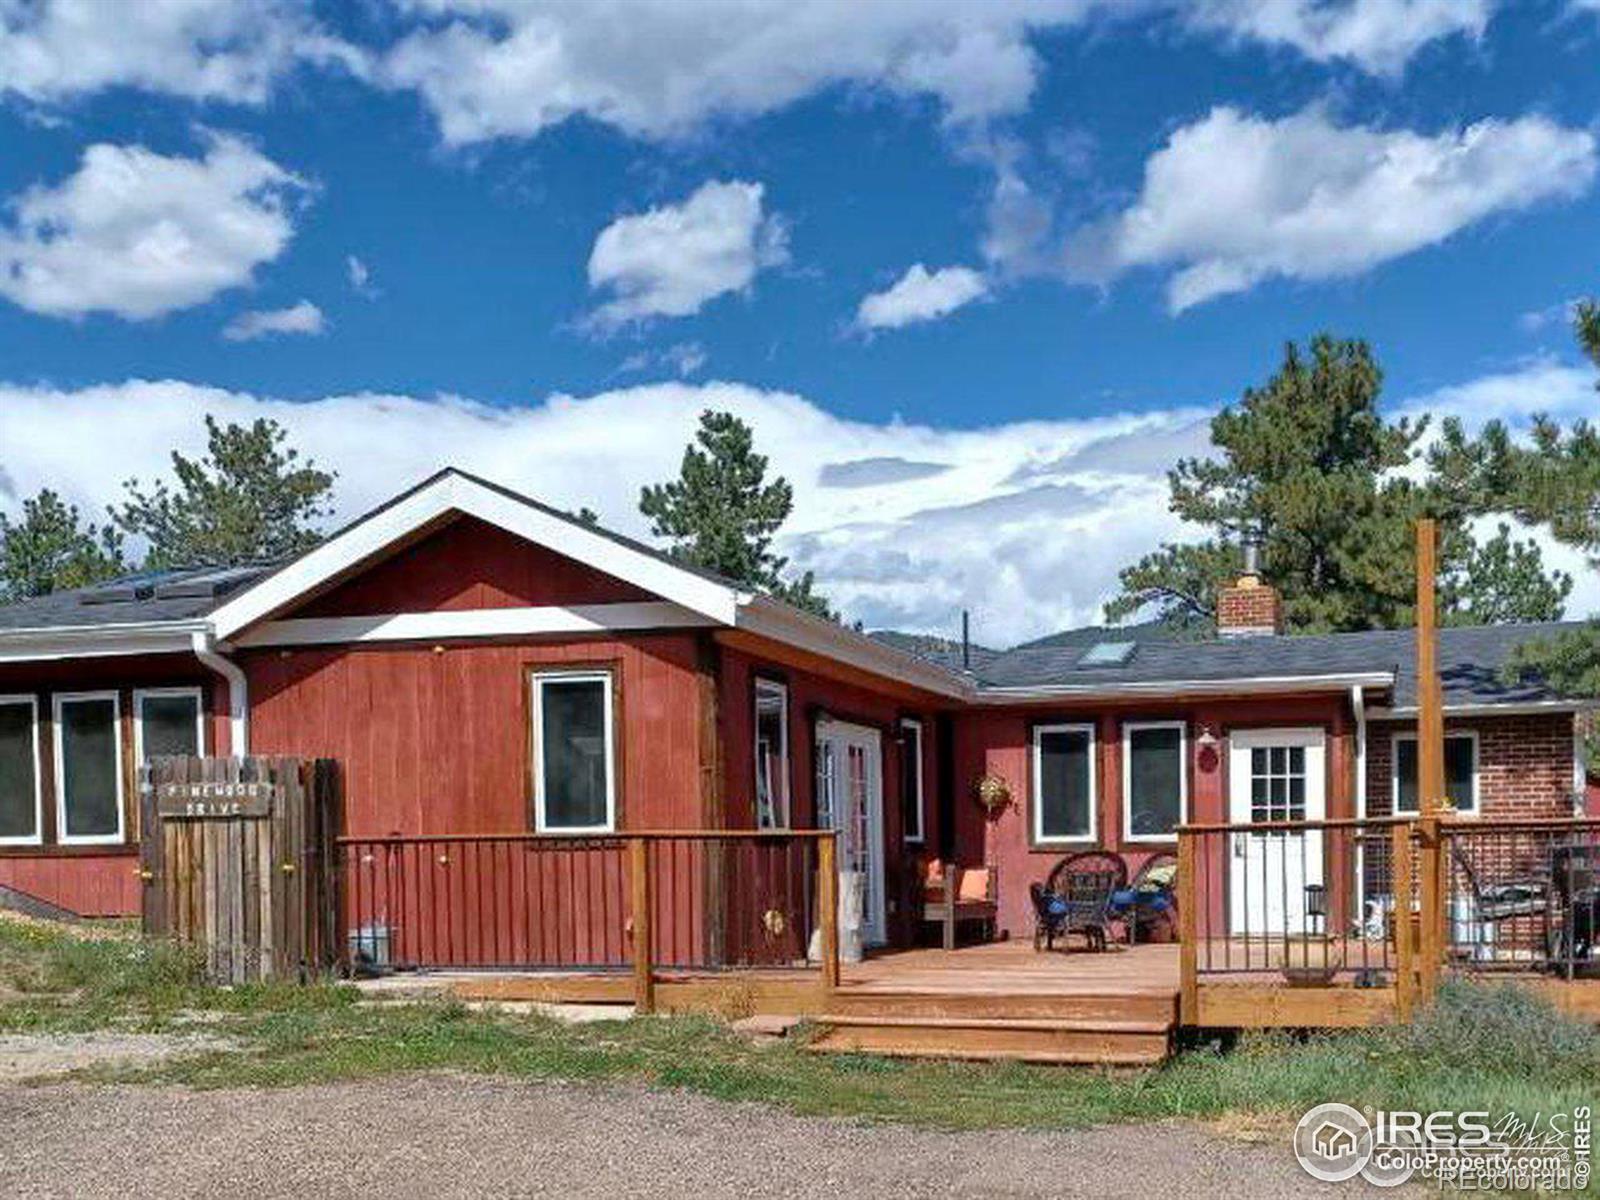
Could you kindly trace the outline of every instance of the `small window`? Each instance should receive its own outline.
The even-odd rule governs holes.
[[[918,719],[903,719],[901,723],[901,739],[902,759],[901,774],[904,841],[920,845],[924,840],[923,750],[923,725]]]
[[[1444,763],[1447,795],[1454,809],[1462,813],[1474,813],[1478,810],[1477,761],[1477,734],[1469,732],[1446,735],[1444,742]],[[1393,795],[1394,811],[1398,814],[1419,812],[1419,775],[1418,744],[1415,734],[1397,734],[1393,741]]]
[[[1036,726],[1033,737],[1033,833],[1036,842],[1093,842],[1095,835],[1095,801],[1094,730],[1089,724]]]
[[[1182,722],[1151,722],[1126,725],[1124,729],[1124,839],[1132,841],[1171,841],[1186,815],[1187,785],[1185,728]]]
[[[54,698],[56,772],[60,839],[64,843],[118,843],[124,839],[120,707],[116,692],[60,694]]]
[[[615,828],[614,746],[611,675],[608,671],[535,673],[532,678],[532,722],[533,726],[536,828],[541,832],[605,832]]]
[[[1258,746],[1251,749],[1251,823],[1302,821],[1306,819],[1307,776],[1305,747],[1296,745],[1275,745],[1264,747]]]
[[[201,754],[203,743],[203,708],[200,688],[139,690],[134,693],[136,756],[141,765],[153,757],[178,755],[193,756]]]
[[[0,697],[0,844],[35,844],[41,841],[41,798],[37,732],[37,703],[32,696]]]
[[[774,680],[756,679],[754,686],[755,756],[755,792],[757,824],[759,828],[787,828],[790,820],[790,766],[788,724],[788,691],[785,685]]]

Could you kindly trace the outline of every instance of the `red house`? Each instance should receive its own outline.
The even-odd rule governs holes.
[[[1074,850],[1111,850],[1133,866],[1174,846],[1179,823],[1292,821],[1382,815],[1416,806],[1414,646],[1409,631],[1283,637],[1275,593],[1252,576],[1223,592],[1217,637],[1177,642],[1114,629],[1077,631],[998,653],[918,655],[794,609],[453,469],[430,478],[280,567],[177,572],[140,577],[0,608],[0,888],[88,915],[138,911],[136,765],[151,753],[330,756],[342,764],[347,832],[354,836],[837,827],[842,867],[860,881],[861,931],[867,944],[907,945],[918,937],[925,859],[997,867],[999,933],[1027,937],[1033,925],[1028,887]],[[1449,628],[1441,636],[1450,795],[1459,813],[1487,818],[1581,813],[1584,779],[1574,721],[1584,704],[1500,680],[1499,667],[1516,645],[1551,626]],[[1246,886],[1253,871],[1303,871],[1297,885],[1321,886],[1320,867],[1293,866],[1291,838],[1241,839],[1227,864],[1229,920],[1265,929],[1289,919]],[[541,880],[525,903],[571,909],[578,881]],[[980,777],[1001,780],[1010,800],[991,812],[975,799]],[[701,862],[692,888],[735,886]]]

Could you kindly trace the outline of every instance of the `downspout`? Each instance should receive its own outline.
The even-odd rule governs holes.
[[[1358,821],[1364,821],[1367,815],[1367,722],[1363,688],[1359,685],[1353,685],[1350,690],[1350,700],[1355,720],[1355,808]],[[1367,922],[1369,901],[1365,868],[1365,838],[1360,838],[1355,848],[1357,891],[1360,906],[1354,915],[1356,924],[1364,930]]]
[[[201,663],[222,677],[228,683],[230,740],[230,751],[235,756],[242,756],[248,753],[248,700],[247,681],[244,671],[234,662],[220,653],[212,634],[206,631],[197,631],[192,634],[193,651]]]

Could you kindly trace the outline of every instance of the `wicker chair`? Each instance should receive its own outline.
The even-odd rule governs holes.
[[[1127,884],[1127,866],[1120,857],[1102,852],[1086,852],[1069,856],[1058,863],[1043,884],[1034,883],[1030,888],[1036,919],[1034,938],[1035,950],[1052,949],[1055,938],[1073,933],[1083,933],[1090,950],[1105,950],[1107,943],[1107,928],[1117,917],[1113,907],[1113,895]]]
[[[1177,927],[1176,854],[1162,851],[1146,859],[1127,888],[1118,890],[1113,897],[1113,907],[1125,926],[1129,944],[1148,939],[1152,931],[1165,928],[1175,933]]]

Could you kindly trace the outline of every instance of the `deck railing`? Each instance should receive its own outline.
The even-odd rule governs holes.
[[[636,1004],[652,1007],[654,978],[662,970],[816,969],[829,987],[838,980],[837,891],[833,831],[666,830],[584,835],[506,834],[354,836],[338,838],[349,968],[633,971]]]
[[[1200,991],[1209,985],[1239,983],[1302,988],[1380,989],[1393,1000],[1391,1014],[1405,1020],[1417,1004],[1427,1003],[1447,974],[1518,973],[1571,979],[1600,972],[1600,820],[1579,818],[1513,821],[1449,816],[1191,825],[1179,829],[1180,1003],[1185,1023],[1200,1024]]]

